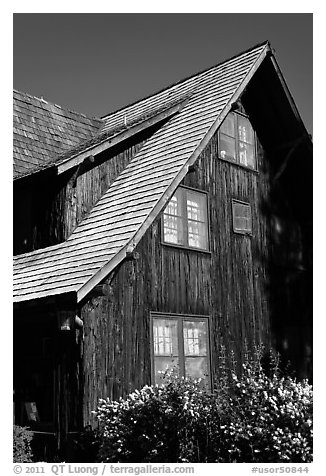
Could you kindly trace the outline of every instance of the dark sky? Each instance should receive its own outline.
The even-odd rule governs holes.
[[[276,51],[276,57],[308,131],[312,133],[312,14],[295,13],[239,14],[205,13],[187,14],[117,14],[109,13],[77,14],[28,14],[14,14],[14,88],[45,99],[62,106],[92,116],[101,116],[221,61],[265,40],[269,40]]]

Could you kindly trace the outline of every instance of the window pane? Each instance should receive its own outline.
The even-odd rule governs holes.
[[[250,220],[246,218],[240,217],[236,217],[235,220],[235,229],[241,231],[251,231]]]
[[[182,190],[178,189],[173,196],[165,209],[163,217],[164,239],[165,242],[177,244],[185,244],[185,229],[184,220],[182,216]]]
[[[176,369],[176,374],[179,375],[178,365],[179,367],[177,329],[178,321],[174,319],[154,319],[153,322],[154,350],[154,367],[155,383],[161,383],[165,372],[174,368]]]
[[[219,139],[219,151],[220,157],[234,161],[236,161],[236,156],[235,139],[232,138],[227,136],[221,133]]]
[[[249,204],[242,204],[234,201],[232,202],[233,218],[233,225],[234,231],[238,231],[251,232],[252,230],[251,208]]]
[[[180,244],[185,244],[185,240],[184,223],[182,218],[176,217],[169,215],[164,214],[164,241],[169,243]]]
[[[171,199],[167,206],[165,210],[165,213],[173,216],[182,216],[181,205],[181,197],[180,190],[177,190]]]
[[[251,145],[243,142],[239,142],[239,160],[240,164],[253,168],[255,168],[255,167],[254,146]]]
[[[234,114],[230,113],[231,114],[228,114],[221,125],[221,129],[220,127],[221,132],[229,136],[234,137],[235,137],[234,117]]]
[[[178,356],[177,329],[177,321],[170,319],[155,319],[153,322],[154,346],[154,354],[162,356]]]
[[[184,320],[183,325],[184,348],[184,352],[185,356],[207,356],[207,339],[208,335],[207,330],[207,322],[198,320],[192,321]]]
[[[187,190],[187,215],[188,219],[193,220],[202,221],[202,222],[206,221],[206,195],[200,193],[194,192]]]
[[[208,249],[208,245],[207,228],[206,224],[200,223],[202,222],[197,222],[189,221],[188,224],[188,242],[189,246],[201,249],[206,250]]]
[[[238,128],[239,140],[243,142],[245,142],[252,145],[254,144],[254,135],[252,127],[248,119],[247,118],[240,115],[238,115]]]
[[[161,357],[155,356],[154,359],[154,371],[155,383],[160,384],[164,383],[164,374],[166,371],[173,370],[173,374],[177,376],[179,375],[179,361],[178,357]]]
[[[209,376],[208,373],[208,368],[207,357],[186,357],[185,360],[185,369],[186,377],[190,377],[195,379],[199,379],[200,378],[207,381]]]
[[[207,199],[206,195],[190,191],[187,191],[187,207],[188,229],[188,245],[194,247],[202,249],[208,249],[208,242],[207,219]]]

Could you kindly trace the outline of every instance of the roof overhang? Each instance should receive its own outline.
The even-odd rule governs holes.
[[[311,137],[308,133],[292,96],[286,82],[271,48],[268,49],[267,55],[270,59],[273,67],[277,75],[286,97],[294,115],[303,132],[303,135],[307,136],[308,142],[312,143]]]
[[[25,298],[14,298],[13,301],[14,310],[18,311],[23,310],[30,309],[31,311],[36,307],[52,308],[54,309],[75,308],[77,304],[77,292],[67,292],[65,293],[52,295],[52,294],[40,297],[27,299]]]

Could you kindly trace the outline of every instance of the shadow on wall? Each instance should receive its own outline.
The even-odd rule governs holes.
[[[288,365],[298,378],[307,378],[312,382],[312,206],[311,202],[312,192],[310,177],[311,172],[309,163],[306,159],[307,155],[307,149],[304,144],[293,153],[291,160],[279,175],[272,170],[270,197],[261,204],[262,212],[269,221],[271,248],[268,259],[270,281],[266,284],[270,300],[272,345],[281,354],[283,365]],[[273,164],[277,163],[275,157],[271,157],[266,163]],[[258,255],[256,259],[266,259]],[[278,156],[278,162],[283,163]]]

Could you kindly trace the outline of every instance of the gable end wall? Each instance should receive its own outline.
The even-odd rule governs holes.
[[[85,381],[84,412],[85,424],[90,422],[90,412],[96,407],[98,398],[107,397],[116,398],[151,382],[150,311],[183,314],[210,315],[211,356],[213,373],[217,378],[219,373],[218,356],[221,343],[225,344],[228,356],[233,349],[237,360],[241,362],[246,343],[250,346],[259,342],[270,343],[270,334],[268,316],[268,289],[266,265],[268,261],[268,218],[263,216],[262,210],[264,203],[268,198],[267,173],[256,173],[217,159],[218,137],[216,133],[200,156],[194,171],[187,174],[182,184],[208,192],[209,210],[210,253],[206,253],[163,245],[161,241],[161,215],[157,218],[136,247],[137,259],[125,261],[106,279],[108,295],[90,298],[82,305],[81,314],[84,324],[83,356]],[[252,206],[254,232],[252,237],[232,233],[231,198],[250,202]],[[263,151],[260,146],[258,150],[259,167],[262,171]]]

